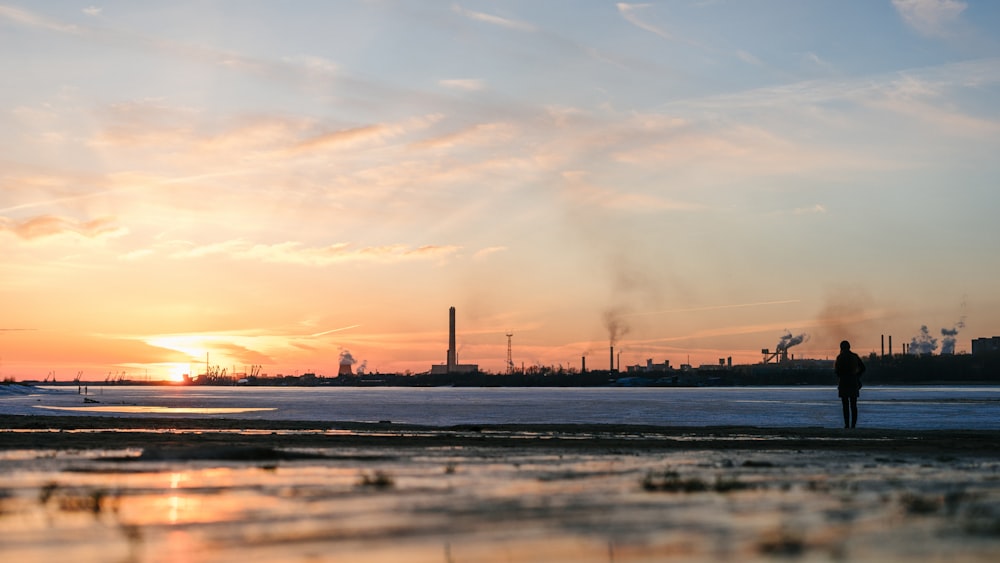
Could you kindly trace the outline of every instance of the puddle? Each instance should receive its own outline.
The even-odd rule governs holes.
[[[102,450],[79,452],[24,450],[0,456],[0,525],[5,531],[3,553],[9,560],[136,561],[277,561],[300,560],[391,561],[658,561],[674,558],[690,561],[771,560],[777,557],[848,560],[990,560],[1000,548],[1000,462],[991,459],[949,458],[908,454],[903,458],[877,458],[862,453],[760,450],[585,453],[472,446],[440,449],[314,448],[316,459],[137,459],[125,464],[108,461],[112,456],[138,456],[136,451]]]

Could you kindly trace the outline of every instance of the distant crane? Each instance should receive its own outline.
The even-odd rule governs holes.
[[[513,332],[507,332],[506,334],[508,342],[507,343],[507,374],[509,375],[514,372],[514,364],[512,360],[512,340]]]

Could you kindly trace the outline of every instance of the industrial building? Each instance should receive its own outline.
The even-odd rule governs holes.
[[[453,306],[449,308],[449,341],[446,359],[446,363],[443,365],[438,364],[432,365],[430,373],[433,375],[458,374],[469,374],[476,373],[480,370],[477,364],[458,364],[457,359],[456,336],[456,310]]]
[[[1000,337],[996,336],[988,338],[977,338],[972,340],[971,349],[973,355],[995,353],[1000,352]]]

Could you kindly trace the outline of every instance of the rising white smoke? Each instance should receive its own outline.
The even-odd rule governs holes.
[[[345,349],[340,352],[340,356],[339,363],[341,365],[353,365],[357,363],[357,360],[353,358],[353,357],[349,351]]]
[[[809,337],[805,333],[793,336],[790,332],[788,332],[781,337],[776,349],[777,352],[787,351],[787,349],[807,341]]]
[[[964,316],[951,329],[943,328],[941,330],[942,339],[941,348],[941,354],[955,354],[956,338],[960,329],[964,328]]]
[[[912,338],[909,347],[909,353],[918,356],[931,354],[937,349],[938,345],[937,339],[931,336],[926,325],[922,325],[919,333],[916,337]]]

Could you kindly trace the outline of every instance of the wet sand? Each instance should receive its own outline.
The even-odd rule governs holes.
[[[5,560],[136,561],[416,561],[420,562],[567,561],[908,561],[994,561],[1000,552],[1000,439],[991,431],[908,431],[734,427],[667,428],[620,425],[525,425],[427,427],[382,423],[328,423],[195,418],[0,416],[0,525],[6,530],[0,548]]]
[[[340,446],[396,448],[491,446],[599,451],[609,449],[664,450],[678,449],[697,450],[769,449],[780,450],[851,451],[878,453],[902,453],[1000,455],[1000,433],[984,430],[913,431],[909,430],[863,429],[724,427],[673,427],[622,425],[470,425],[439,427],[394,424],[388,421],[379,423],[248,420],[216,418],[163,418],[0,415],[0,449],[38,448],[51,449],[87,449],[200,446],[222,445],[297,448],[332,447]]]

